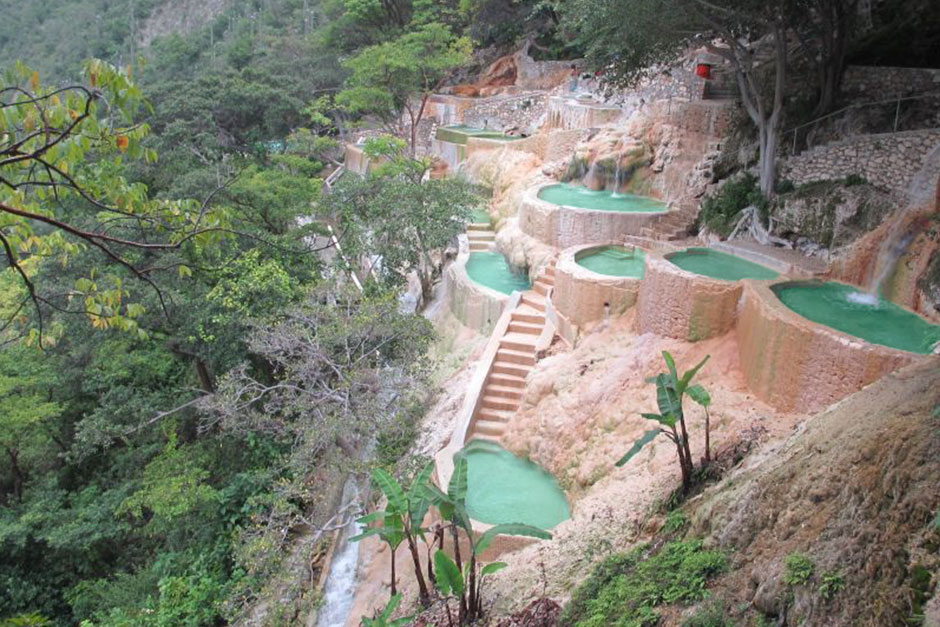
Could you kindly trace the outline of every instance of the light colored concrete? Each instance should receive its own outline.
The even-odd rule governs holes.
[[[572,324],[579,327],[603,319],[605,315],[605,302],[609,305],[608,311],[611,316],[619,316],[636,304],[641,280],[634,277],[622,277],[605,275],[594,272],[578,264],[575,258],[582,252],[609,245],[622,245],[622,243],[610,242],[606,244],[577,246],[564,250],[559,256],[556,271],[556,283],[553,301],[556,310]]]

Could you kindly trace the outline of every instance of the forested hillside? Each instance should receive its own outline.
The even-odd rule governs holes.
[[[333,101],[351,71],[342,62],[369,48],[432,30],[448,41],[472,35],[478,44],[505,43],[521,33],[498,12],[470,32],[470,11],[486,16],[489,8],[434,2],[397,3],[283,0],[205,3],[156,0],[78,0],[41,3],[4,0],[0,5],[1,112],[0,119],[0,226],[5,252],[0,279],[0,619],[18,617],[26,625],[213,625],[235,620],[248,609],[296,536],[314,533],[330,514],[343,475],[366,456],[378,455],[378,464],[395,464],[410,439],[428,396],[419,364],[432,334],[423,318],[398,312],[399,274],[376,275],[361,294],[319,252],[326,223],[345,230],[350,251],[366,233],[356,207],[372,207],[367,230],[388,221],[385,255],[412,266],[423,252],[399,228],[408,213],[436,205],[441,226],[427,246],[446,244],[477,199],[465,184],[447,180],[418,188],[401,183],[402,172],[424,172],[396,143],[380,148],[396,167],[387,177],[349,188],[346,205],[321,198],[322,180],[337,157],[338,134],[363,112]],[[38,119],[48,120],[53,134],[34,133]],[[369,203],[379,197],[397,198],[395,206]],[[531,3],[512,9],[527,16]]]

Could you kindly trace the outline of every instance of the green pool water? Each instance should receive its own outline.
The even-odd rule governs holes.
[[[490,216],[488,212],[484,210],[476,209],[471,211],[471,223],[490,223]]]
[[[873,302],[861,302],[859,288],[835,282],[792,282],[771,286],[774,292],[787,307],[808,319],[865,340],[871,343],[923,354],[928,354],[940,339],[940,326],[931,324],[913,313],[891,302],[881,298]]]
[[[477,128],[463,125],[452,125],[438,128],[435,134],[435,139],[442,141],[459,144],[466,144],[469,137],[476,137],[506,141],[512,141],[522,139],[520,136],[509,136],[502,132],[490,129]]]
[[[765,280],[776,279],[780,274],[764,266],[733,255],[708,248],[692,248],[683,251],[666,255],[667,260],[686,271],[721,280],[734,281],[746,278]]]
[[[514,272],[508,263],[504,255],[494,252],[472,252],[466,265],[466,271],[472,281],[508,295],[517,290],[523,291],[529,289],[531,285],[526,274]]]
[[[529,524],[542,529],[550,529],[561,522],[570,518],[570,511],[564,493],[553,476],[532,462],[519,458],[495,443],[481,440],[473,440],[458,454],[466,457],[468,464],[468,482],[467,509],[472,519],[489,524],[516,523]]]
[[[542,188],[538,194],[541,199],[554,204],[586,209],[616,212],[637,213],[654,213],[665,212],[667,208],[666,204],[656,199],[632,194],[623,194],[602,190],[592,190],[586,187],[567,183],[561,183]]]
[[[575,259],[577,264],[594,272],[605,275],[612,276],[644,278],[646,267],[646,253],[641,249],[626,248],[621,246],[603,246],[582,251],[576,254]]]

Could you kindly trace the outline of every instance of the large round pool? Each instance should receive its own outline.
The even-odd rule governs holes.
[[[497,140],[502,141],[515,141],[523,138],[520,136],[510,136],[501,131],[463,125],[451,125],[438,128],[435,135],[435,139],[442,141],[458,144],[465,145],[469,138],[473,137]]]
[[[550,529],[570,517],[570,510],[564,493],[553,476],[534,463],[517,457],[494,442],[473,439],[458,455],[466,456],[468,464],[468,479],[467,510],[472,519],[489,524],[524,523],[543,529]]]
[[[730,281],[736,281],[744,278],[763,280],[770,280],[775,279],[780,275],[769,268],[734,255],[707,248],[692,247],[680,252],[666,254],[666,259],[683,270],[716,279]]]
[[[855,287],[835,282],[802,282],[779,283],[771,288],[785,305],[809,320],[828,326],[871,343],[922,354],[929,354],[940,339],[940,326],[931,324],[915,314],[885,299],[871,296]]]
[[[543,200],[558,205],[586,209],[605,211],[631,213],[659,213],[667,211],[667,205],[657,199],[631,194],[624,194],[603,190],[592,190],[584,186],[561,183],[543,187],[538,193],[538,197]]]
[[[610,276],[644,278],[646,270],[646,254],[642,249],[612,245],[590,248],[576,253],[575,262],[579,265],[596,273]]]
[[[515,290],[523,291],[532,287],[526,274],[515,272],[509,265],[504,255],[494,252],[471,252],[466,265],[466,272],[472,281],[505,294],[510,294]]]

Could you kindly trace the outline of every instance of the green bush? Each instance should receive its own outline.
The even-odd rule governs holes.
[[[803,585],[807,583],[814,573],[815,566],[812,560],[809,556],[798,553],[793,553],[787,556],[785,563],[786,571],[784,577],[785,583],[791,586]]]
[[[845,588],[845,580],[842,572],[832,571],[828,571],[822,575],[819,590],[825,600],[829,600]]]
[[[701,605],[690,618],[683,622],[683,627],[735,627],[735,623],[727,614],[727,610],[725,602],[720,599],[710,599]]]
[[[767,203],[760,191],[757,178],[747,172],[741,177],[727,182],[716,195],[707,197],[703,202],[699,218],[700,224],[707,226],[710,230],[724,236],[729,235],[733,228],[741,211],[751,205],[757,206],[763,216],[767,211]]]
[[[627,627],[640,627],[656,625],[659,621],[659,615],[655,608],[664,604],[696,602],[707,595],[706,585],[709,578],[727,569],[727,558],[723,552],[705,549],[700,539],[682,542],[668,542],[657,551],[650,552],[650,545],[643,545],[626,554],[612,556],[599,565],[587,580],[575,592],[562,614],[559,624],[580,627],[606,627],[612,625]]]
[[[666,521],[663,527],[663,532],[667,534],[672,534],[682,530],[688,525],[688,519],[682,510],[672,510],[667,516]]]

